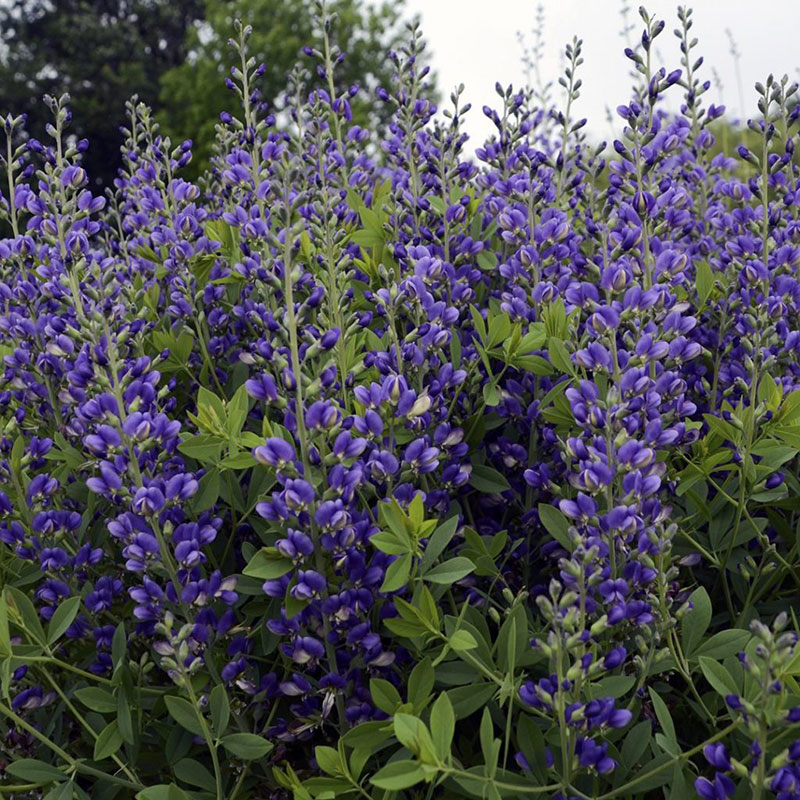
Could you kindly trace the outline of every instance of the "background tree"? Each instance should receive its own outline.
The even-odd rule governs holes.
[[[71,132],[91,142],[84,162],[91,176],[99,182],[108,183],[114,176],[119,163],[120,127],[124,120],[124,101],[134,94],[149,102],[157,102],[160,76],[167,70],[183,62],[186,56],[186,31],[203,7],[202,0],[0,0],[0,29],[3,33],[3,43],[0,47],[0,113],[28,113],[30,135],[43,137],[49,113],[41,99],[44,94],[70,93],[73,113]]]
[[[233,59],[233,52],[226,42],[234,33],[234,21],[237,17],[254,28],[248,50],[259,60],[266,63],[266,71],[257,86],[266,102],[273,102],[285,88],[287,74],[302,56],[303,46],[318,44],[315,32],[317,9],[314,0],[205,0],[203,17],[188,32],[188,59],[163,75],[159,119],[163,129],[176,139],[193,138],[195,158],[190,168],[198,172],[210,156],[220,112],[231,109],[236,100],[225,84]],[[329,0],[328,9],[338,14],[331,33],[332,39],[347,56],[337,70],[337,82],[344,86],[357,83],[370,89],[390,83],[392,67],[386,56],[387,51],[400,45],[407,33],[402,24],[404,5],[403,0],[370,5],[361,0]],[[379,104],[372,104],[369,93],[352,101],[355,120],[365,122],[370,113],[384,113]]]

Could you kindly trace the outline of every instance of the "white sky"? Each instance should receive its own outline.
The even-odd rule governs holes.
[[[494,83],[521,85],[524,76],[516,34],[521,29],[531,41],[530,31],[535,23],[537,0],[406,0],[409,13],[419,14],[443,99],[460,83],[466,84],[465,99],[474,105],[466,120],[470,135],[482,139],[492,128],[480,110],[484,104],[497,107]],[[699,42],[695,53],[706,58],[698,76],[712,81],[706,102],[723,102],[734,117],[755,115],[754,81],[764,81],[770,72],[778,76],[788,73],[790,80],[800,80],[800,0],[695,0],[692,32]],[[613,108],[629,99],[629,72],[632,65],[622,53],[627,44],[621,36],[623,0],[542,0],[545,15],[543,77],[555,81],[563,72],[563,47],[575,35],[583,39],[582,94],[575,108],[576,118],[587,117],[591,138],[606,139],[612,134],[606,121],[606,106]],[[666,28],[656,41],[656,66],[665,66],[668,71],[679,67],[679,42],[672,32],[677,26],[677,0],[648,0],[647,10],[667,21]],[[729,28],[741,54],[739,63],[745,108],[741,106],[735,66],[726,32]],[[635,35],[640,36],[643,26],[637,12],[639,0],[630,0],[629,21],[636,24]],[[714,86],[711,67],[715,68],[723,84],[722,99]],[[676,106],[681,100],[682,88],[675,86],[670,91]]]

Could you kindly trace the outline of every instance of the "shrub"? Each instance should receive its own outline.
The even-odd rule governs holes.
[[[122,172],[106,198],[92,195],[80,160],[85,144],[69,139],[67,98],[49,98],[52,142],[25,140],[22,117],[6,117],[9,238],[0,241],[3,357],[0,523],[0,705],[5,793],[31,797],[256,798],[570,797],[796,797],[800,751],[794,599],[797,595],[800,425],[798,168],[793,159],[797,85],[771,78],[757,87],[759,115],[749,124],[761,147],[712,156],[711,124],[724,109],[707,104],[688,11],[679,10],[680,70],[655,68],[652,44],[665,25],[644,13],[641,46],[627,53],[639,77],[610,160],[588,142],[570,110],[580,91],[581,42],[568,46],[565,112],[543,110],[532,92],[498,88],[499,110],[484,109],[497,131],[472,159],[465,157],[461,89],[441,118],[425,95],[419,31],[392,58],[397,79],[377,97],[395,111],[386,130],[366,131],[349,122],[354,89],[337,89],[334,70],[341,56],[326,38],[308,52],[330,88],[307,93],[303,70],[294,72],[283,109],[268,115],[253,91],[264,68],[247,55],[248,28],[240,28],[231,86],[241,102],[238,115],[222,115],[212,170],[196,185],[179,177],[192,149],[161,137],[144,104],[130,103]],[[680,115],[663,112],[659,100],[667,92],[684,92]]]

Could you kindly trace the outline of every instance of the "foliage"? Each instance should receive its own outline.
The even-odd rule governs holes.
[[[611,158],[588,145],[573,108],[581,88],[582,43],[567,46],[561,109],[541,108],[543,92],[499,87],[494,136],[467,159],[460,89],[440,117],[425,93],[422,41],[415,25],[391,60],[395,77],[375,100],[392,111],[389,124],[366,128],[352,124],[350,84],[339,82],[324,17],[316,57],[326,91],[292,72],[284,117],[267,115],[251,89],[264,70],[248,50],[252,30],[238,26],[233,81],[241,107],[221,120],[211,169],[197,185],[181,177],[192,151],[161,136],[147,106],[132,101],[116,191],[96,197],[68,130],[67,97],[46,98],[53,118],[48,145],[26,140],[22,116],[5,118],[3,214],[13,234],[0,241],[0,430],[0,791],[55,800],[136,796],[142,800],[363,797],[378,800],[425,798],[796,798],[800,792],[800,654],[797,649],[800,416],[800,311],[796,84],[772,78],[756,86],[757,112],[735,159],[715,152],[714,125],[725,110],[707,102],[688,10],[679,10],[680,69],[655,68],[651,54],[666,25],[643,11],[640,45],[626,52],[638,75]],[[666,114],[659,100],[668,92],[683,92],[682,114]]]

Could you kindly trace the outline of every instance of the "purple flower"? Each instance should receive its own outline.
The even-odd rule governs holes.
[[[728,772],[732,769],[730,758],[726,747],[723,743],[720,742],[708,745],[703,750],[704,756],[710,765],[722,772]]]
[[[296,455],[294,449],[291,444],[282,439],[274,437],[266,440],[265,445],[254,448],[253,453],[255,458],[259,463],[275,467],[281,469],[294,462]]]
[[[704,800],[726,800],[734,794],[736,787],[732,780],[718,771],[715,775],[713,783],[704,777],[700,777],[695,780],[694,786],[697,793]]]

